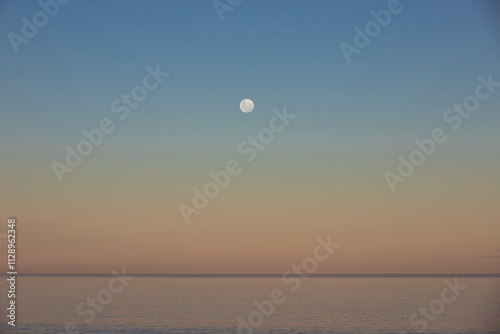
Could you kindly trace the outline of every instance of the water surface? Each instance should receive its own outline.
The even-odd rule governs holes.
[[[468,286],[453,302],[446,304],[443,312],[430,321],[421,316],[414,319],[419,324],[409,324],[409,316],[423,307],[428,308],[430,303],[441,298],[445,278],[308,278],[294,292],[290,289],[294,284],[284,282],[279,278],[229,278],[137,277],[120,293],[112,294],[111,301],[87,324],[90,314],[77,315],[77,307],[89,298],[96,298],[101,289],[108,289],[110,277],[18,277],[17,313],[18,317],[15,332],[2,323],[3,332],[28,334],[39,333],[64,333],[67,322],[76,322],[79,326],[79,333],[121,333],[125,334],[182,333],[238,333],[238,317],[247,321],[249,316],[253,312],[255,324],[259,320],[254,303],[270,299],[271,290],[278,289],[283,292],[284,303],[275,306],[271,316],[262,316],[263,324],[251,329],[255,333],[273,334],[284,333],[327,333],[352,334],[417,332],[424,322],[428,323],[426,333],[447,334],[499,334],[500,278],[459,278],[457,282]],[[7,287],[4,279],[1,288],[5,292]],[[91,309],[86,306],[79,311],[86,312]],[[250,333],[249,329],[242,328],[241,333]],[[107,292],[101,292],[101,297],[107,297]],[[439,300],[433,306],[439,306]]]

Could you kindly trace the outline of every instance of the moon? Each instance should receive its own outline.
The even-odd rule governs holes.
[[[248,99],[245,99],[240,102],[240,108],[242,112],[246,113],[250,113],[254,108],[254,104],[252,100]]]

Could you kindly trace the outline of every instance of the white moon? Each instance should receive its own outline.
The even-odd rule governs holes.
[[[245,113],[247,113],[251,112],[254,108],[254,104],[252,100],[248,99],[243,99],[240,104],[240,109]]]

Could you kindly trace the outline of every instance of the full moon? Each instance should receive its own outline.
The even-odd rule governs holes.
[[[240,104],[240,109],[245,113],[247,113],[251,112],[254,108],[254,104],[252,100],[248,99],[243,99]]]

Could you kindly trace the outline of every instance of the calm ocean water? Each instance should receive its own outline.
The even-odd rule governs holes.
[[[15,330],[6,325],[5,310],[0,331],[4,333],[65,333],[65,327],[68,322],[78,323],[80,333],[125,333],[129,334],[168,333],[238,333],[238,316],[247,321],[250,314],[254,325],[260,322],[254,301],[268,300],[272,290],[277,289],[283,290],[282,304],[275,306],[271,315],[262,317],[262,324],[251,329],[255,333],[316,333],[360,334],[369,333],[417,333],[424,322],[428,326],[424,333],[469,334],[500,333],[500,278],[459,278],[458,283],[467,285],[466,289],[450,303],[440,302],[442,290],[446,287],[443,278],[311,278],[303,281],[295,291],[291,291],[292,284],[286,284],[279,278],[136,278],[120,293],[112,294],[105,291],[111,278],[107,277],[18,277],[17,314],[17,325]],[[112,300],[86,324],[89,314],[77,315],[77,306],[81,306],[80,312],[86,312],[92,308],[80,303],[86,303],[88,297],[95,298],[101,290],[100,297],[103,302],[111,296]],[[438,315],[428,314],[429,320],[419,314],[411,325],[408,317],[422,307],[428,308],[431,303]],[[6,295],[7,286],[4,278],[1,286],[2,294]],[[449,292],[445,297],[450,301],[455,294]],[[242,333],[250,333],[249,329],[241,328]],[[6,298],[1,298],[5,307]],[[71,334],[71,325],[67,328]],[[444,310],[438,308],[444,305]]]

